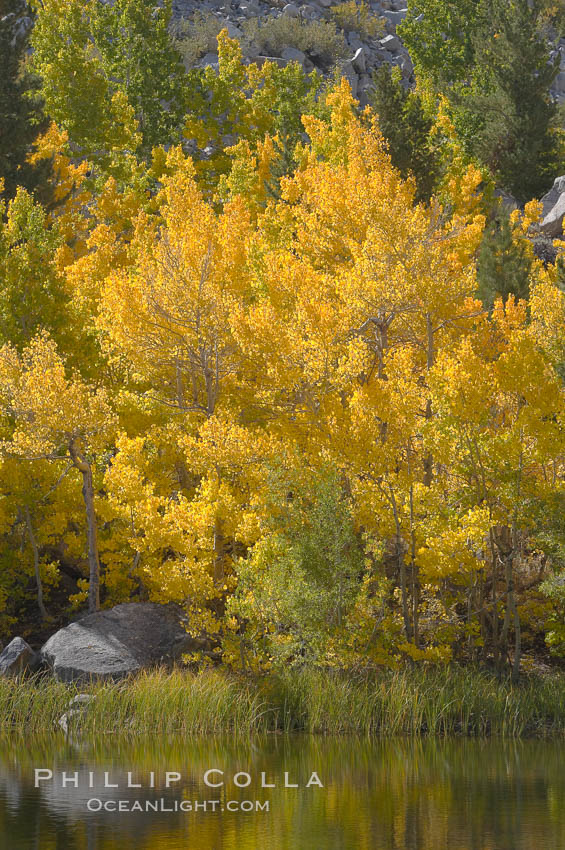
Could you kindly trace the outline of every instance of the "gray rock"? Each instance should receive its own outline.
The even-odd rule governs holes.
[[[298,6],[293,3],[287,3],[282,10],[285,15],[292,17],[300,17],[300,10]]]
[[[502,207],[509,212],[511,212],[519,208],[519,205],[515,198],[508,192],[499,188],[494,191],[494,197],[498,198],[501,206]]]
[[[298,63],[303,66],[306,59],[306,57],[304,53],[298,49],[291,47],[287,47],[282,50],[281,56],[285,61],[289,62],[293,61]]]
[[[565,70],[561,70],[557,75],[554,80],[552,85],[552,89],[559,94],[565,93]]]
[[[72,698],[69,703],[68,706],[69,709],[75,709],[82,708],[87,706],[94,701],[95,698],[93,694],[79,693]]]
[[[357,50],[351,61],[353,67],[356,72],[360,74],[364,74],[366,70],[366,52],[363,47],[357,48]]]
[[[225,27],[227,30],[229,37],[233,39],[238,39],[242,38],[243,34],[240,28],[231,22],[226,20]]]
[[[58,724],[66,736],[69,734],[69,724],[73,717],[82,716],[82,712],[79,708],[74,710],[70,710],[62,715],[61,716],[58,721]]]
[[[219,67],[219,57],[218,53],[213,52],[209,52],[200,60],[199,64],[203,67],[210,66],[215,67]]]
[[[141,670],[173,659],[196,648],[199,643],[188,636],[175,609],[153,603],[126,603],[89,615],[56,632],[41,649],[41,658],[60,681],[87,681],[93,679],[118,679]]]
[[[407,15],[407,8],[399,11],[383,11],[383,17],[396,29],[399,23],[403,21]]]
[[[342,72],[343,76],[347,79],[349,83],[351,88],[352,94],[355,98],[357,96],[358,82],[358,77],[350,61],[344,63]]]
[[[259,55],[251,58],[251,62],[261,67],[267,62],[271,62],[276,64],[280,67],[284,67],[288,63],[281,57],[276,57]]]
[[[388,51],[384,49],[380,48],[377,50],[377,54],[378,62],[381,64],[385,63],[392,64],[393,58],[392,54]]]
[[[563,232],[563,219],[565,215],[565,176],[560,176],[555,180],[552,189],[541,199],[542,207],[542,217],[540,225],[540,231],[544,234],[553,238],[560,236]]]
[[[363,42],[359,34],[354,31],[350,31],[347,36],[347,41],[350,47],[354,50],[356,50],[363,46]]]
[[[379,43],[381,48],[393,54],[398,53],[402,46],[399,38],[395,35],[386,35]]]
[[[70,729],[70,721],[74,718],[82,718],[85,710],[96,700],[94,694],[79,693],[72,698],[68,704],[67,710],[58,720],[58,725],[67,736]]]
[[[407,54],[402,56],[401,66],[404,78],[410,78],[414,71],[414,67],[409,55]]]
[[[20,637],[16,637],[8,644],[0,654],[0,675],[11,677],[17,676],[28,670],[34,668],[36,657],[34,652],[24,639]]]
[[[316,20],[321,18],[322,14],[320,10],[314,6],[310,4],[306,4],[301,7],[301,12],[302,16],[311,20]]]
[[[536,235],[533,240],[533,247],[535,256],[539,259],[546,265],[555,264],[558,254],[558,250],[554,245],[552,238],[542,235]]]

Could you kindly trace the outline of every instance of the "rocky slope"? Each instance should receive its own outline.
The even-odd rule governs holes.
[[[275,0],[174,0],[173,9],[176,22],[192,20],[195,14],[200,23],[192,34],[193,38],[213,30],[215,21],[218,30],[225,26],[232,37],[238,38],[248,61],[265,61],[264,42],[278,42],[278,49],[267,56],[281,64],[292,61],[299,61],[307,72],[315,68],[325,74],[337,63],[349,81],[353,91],[363,104],[372,85],[372,72],[383,64],[398,65],[407,84],[413,83],[413,66],[408,52],[395,30],[407,13],[405,0],[381,0],[367,4],[369,14],[356,21],[354,12],[341,18],[335,15],[336,3],[332,0],[319,0],[287,2]],[[336,39],[334,63],[328,55],[329,45],[321,45],[323,24],[329,24],[326,40],[330,40],[331,23],[336,23],[338,39],[342,41],[343,53],[338,48]],[[212,49],[193,62],[184,62],[200,67],[217,64],[217,55]],[[302,49],[297,46],[293,41],[301,41]],[[283,41],[285,35],[289,43]]]
[[[251,28],[260,34],[266,29],[278,29],[279,40],[286,33],[288,43],[281,42],[268,58],[275,59],[279,64],[299,60],[307,72],[316,66],[322,73],[328,73],[328,64],[316,55],[316,33],[312,34],[312,46],[300,49],[291,42],[293,33],[298,33],[298,23],[306,29],[314,23],[337,22],[344,45],[344,55],[335,57],[362,105],[367,102],[372,83],[373,72],[384,63],[399,66],[406,85],[414,83],[413,67],[409,54],[397,32],[397,26],[407,15],[406,0],[370,0],[367,5],[372,20],[356,23],[354,13],[338,19],[335,12],[339,0],[291,0],[200,0],[173,0],[173,14],[176,22],[194,20],[195,14],[199,21],[200,36],[227,27],[230,35],[241,42],[244,54],[249,61],[263,61],[265,54],[258,42],[248,35]],[[552,57],[559,53],[561,61],[561,69],[554,82],[552,94],[558,102],[565,102],[565,39],[560,39],[554,34],[552,45]],[[217,57],[212,43],[204,55],[190,57],[186,64],[198,67],[217,64]],[[295,20],[295,27],[273,22],[286,17]],[[299,36],[302,42],[308,41],[305,31]]]

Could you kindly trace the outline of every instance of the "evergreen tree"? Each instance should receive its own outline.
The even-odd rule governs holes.
[[[14,195],[18,184],[32,189],[38,178],[37,171],[27,163],[26,159],[41,124],[41,111],[37,100],[33,100],[27,95],[32,95],[38,84],[27,68],[25,58],[28,44],[29,22],[29,11],[23,0],[3,0],[0,16],[0,179],[4,180],[5,191],[9,198]]]
[[[539,28],[540,3],[524,0],[484,0],[482,22],[474,37],[475,66],[470,87],[460,89],[455,101],[458,106],[457,124],[471,153],[488,166],[501,186],[508,189],[521,201],[526,201],[547,191],[555,175],[558,155],[556,138],[553,126],[557,110],[548,92],[558,68],[557,63],[549,61],[549,50]]]
[[[547,3],[542,0],[455,0],[447,5],[441,0],[410,0],[409,13],[401,31],[421,79],[431,83],[436,94],[445,96],[450,104],[454,124],[467,153],[488,167],[499,185],[510,191],[522,202],[546,192],[559,168],[559,147],[555,127],[557,110],[548,92],[558,69],[557,61],[551,62],[544,28],[547,23]]]
[[[413,173],[417,183],[417,200],[429,200],[434,190],[439,171],[439,162],[430,140],[430,133],[433,123],[426,114],[419,93],[404,89],[398,68],[392,69],[387,65],[383,65],[375,75],[375,89],[372,104],[379,117],[379,126],[388,144],[392,163],[401,173],[404,178]]]
[[[502,297],[504,301],[511,294],[520,299],[527,299],[529,294],[529,278],[532,265],[532,260],[523,239],[514,239],[509,214],[502,208],[495,216],[486,229],[478,259],[477,270],[478,294],[487,307],[492,307],[497,297]]]

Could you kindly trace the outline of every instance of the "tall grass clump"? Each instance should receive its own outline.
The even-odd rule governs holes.
[[[509,737],[536,735],[563,734],[565,730],[565,677],[561,675],[550,677],[529,677],[517,686],[506,680],[500,681],[490,673],[477,670],[449,667],[425,669],[418,668],[367,675],[356,675],[316,670],[288,671],[266,681],[265,688],[277,719],[277,726],[285,731],[301,730],[313,733],[334,734],[350,733],[365,735],[493,735]]]
[[[265,708],[259,689],[251,683],[213,670],[195,674],[178,670],[170,672],[159,670],[144,673],[121,682],[95,685],[93,691],[95,698],[92,710],[85,713],[84,728],[93,731],[116,729],[132,732],[206,734],[229,732],[247,734],[266,730]]]
[[[565,734],[565,675],[557,673],[550,677],[528,676],[518,686],[478,669],[453,667],[441,668],[420,668],[359,674],[310,668],[291,669],[259,677],[235,675],[219,668],[196,673],[177,669],[148,671],[118,682],[95,682],[85,685],[64,685],[47,676],[22,679],[0,679],[0,728],[41,732],[56,727],[74,695],[81,691],[93,697],[86,707],[70,716],[70,729],[88,734],[108,733],[217,735],[228,733],[243,735],[273,732],[303,732],[333,735],[343,734],[392,736],[451,735],[519,737]]]
[[[192,67],[205,53],[217,51],[217,36],[224,27],[224,23],[211,13],[197,11],[191,18],[183,19],[175,23],[172,29],[175,45],[182,57],[186,67]]]
[[[52,678],[40,677],[36,674],[25,679],[0,678],[0,727],[7,729],[24,729],[28,731],[41,731],[54,726],[66,709],[71,696],[68,687]]]
[[[368,4],[363,0],[344,0],[346,1],[330,7],[330,14],[340,28],[347,31],[356,31],[362,38],[369,39],[374,39],[382,37],[386,34],[385,19],[373,14]]]

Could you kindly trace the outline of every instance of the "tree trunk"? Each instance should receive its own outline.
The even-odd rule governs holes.
[[[517,517],[515,516],[512,527],[511,537],[512,543],[512,551],[509,559],[510,584],[512,593],[511,596],[514,625],[514,636],[515,640],[514,649],[514,657],[512,673],[512,681],[518,682],[520,674],[521,648],[521,627],[515,595],[514,576],[514,559],[518,553],[518,542]]]
[[[429,312],[426,316],[427,346],[427,361],[426,366],[428,372],[433,368],[435,358],[434,343],[434,333],[432,321]],[[433,457],[429,452],[424,459],[424,482],[425,486],[430,487],[433,480]],[[428,398],[426,404],[425,418],[427,421],[431,420],[433,414],[431,398]]]
[[[100,569],[97,536],[97,528],[94,501],[94,495],[92,471],[90,464],[78,447],[74,439],[70,441],[69,452],[74,465],[81,473],[83,482],[82,491],[87,524],[89,579],[88,608],[90,613],[97,612],[100,608]]]
[[[511,599],[508,587],[508,574],[506,570],[506,599],[504,619],[500,636],[499,654],[498,673],[501,675],[508,660],[508,637],[510,622],[510,617],[512,612]]]
[[[514,617],[515,639],[515,644],[514,659],[512,675],[512,679],[515,683],[519,681],[520,673],[521,651],[521,626],[517,607],[514,599]]]
[[[406,639],[410,644],[413,635],[410,614],[410,608],[408,600],[407,577],[406,566],[400,520],[393,488],[389,485],[390,501],[395,522],[396,530],[395,543],[396,541],[396,555],[399,572],[403,616]]]
[[[492,634],[493,660],[495,669],[499,671],[500,659],[500,652],[498,628],[498,603],[496,590],[497,574],[497,556],[492,525],[489,530],[489,537],[492,565]]]
[[[222,523],[221,519],[217,517],[215,521],[214,530],[214,576],[213,574],[214,584],[217,586],[224,582],[225,574],[224,562],[225,550],[225,546],[224,537],[222,531]]]
[[[419,648],[419,614],[420,592],[420,585],[418,573],[418,569],[416,565],[416,538],[414,521],[413,484],[410,487],[410,526],[411,548],[411,576],[412,608],[413,636],[415,646]]]
[[[512,680],[515,682],[519,680],[521,655],[521,633],[520,622],[515,597],[513,567],[513,561],[514,551],[506,557],[505,569],[506,573],[507,597],[507,614],[505,618],[505,633],[510,622],[511,616],[514,624],[515,635],[514,658],[512,669]]]
[[[402,544],[402,538],[397,536],[396,544],[397,548],[397,556],[399,567],[402,603],[403,615],[406,638],[409,643],[412,642],[412,631],[409,606],[408,602],[407,583],[406,564]]]
[[[33,553],[34,570],[36,582],[38,607],[43,620],[47,619],[48,615],[43,602],[43,591],[39,565],[39,551],[34,533],[28,506],[26,506],[24,512],[27,531]]]

